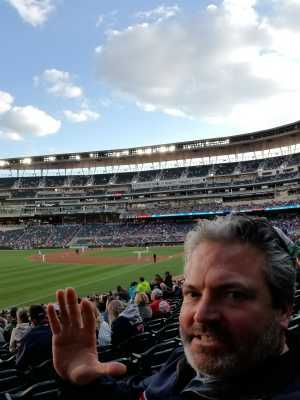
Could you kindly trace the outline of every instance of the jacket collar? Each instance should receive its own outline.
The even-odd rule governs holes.
[[[270,359],[261,366],[233,378],[215,380],[204,383],[199,379],[195,379],[196,373],[187,362],[183,355],[177,365],[177,377],[176,382],[177,390],[181,392],[185,399],[218,400],[261,400],[268,399],[273,395],[280,392],[293,382],[300,390],[300,379],[298,371],[300,352],[298,347],[283,354]],[[298,379],[295,378],[298,374]]]

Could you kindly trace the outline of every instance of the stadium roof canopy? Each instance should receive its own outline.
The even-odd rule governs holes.
[[[106,167],[109,166],[168,162],[166,161],[187,160],[198,158],[222,156],[264,151],[284,147],[292,147],[300,143],[300,121],[269,129],[256,132],[231,136],[157,145],[122,149],[104,150],[91,152],[56,154],[17,158],[0,159],[0,169],[5,170],[50,170]]]

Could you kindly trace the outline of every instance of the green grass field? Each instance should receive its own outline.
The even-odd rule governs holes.
[[[7,308],[14,305],[18,306],[39,303],[44,303],[54,301],[54,296],[56,289],[70,286],[75,287],[81,296],[100,292],[115,288],[119,284],[126,287],[134,280],[138,280],[139,276],[143,276],[147,279],[152,280],[155,273],[163,273],[168,270],[175,276],[182,273],[183,260],[182,255],[178,254],[183,251],[182,246],[176,246],[174,247],[157,247],[149,249],[149,255],[155,252],[158,256],[158,260],[157,264],[150,263],[125,265],[81,265],[59,264],[51,264],[29,261],[28,256],[37,254],[37,250],[32,250],[24,251],[18,250],[14,251],[4,250],[0,250],[0,309]],[[138,248],[117,248],[100,250],[92,253],[96,257],[106,256],[131,256],[136,255],[135,251],[144,249]],[[159,261],[159,254],[173,257],[164,261]],[[48,253],[55,250],[46,250],[42,252]]]

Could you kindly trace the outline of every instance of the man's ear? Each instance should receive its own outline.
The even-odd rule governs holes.
[[[278,314],[277,318],[280,325],[285,329],[289,328],[288,327],[289,321],[293,311],[293,306],[291,305],[284,305],[278,310]]]

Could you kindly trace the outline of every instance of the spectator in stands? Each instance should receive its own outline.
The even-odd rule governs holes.
[[[111,342],[111,330],[109,325],[103,318],[97,306],[95,301],[92,301],[91,303],[93,307],[94,314],[96,322],[96,335],[97,341],[100,346],[105,346],[110,344]]]
[[[150,294],[151,292],[150,282],[146,281],[144,277],[140,277],[139,282],[137,285],[136,290],[137,293],[143,293]]]
[[[300,252],[299,252],[295,255],[296,265],[296,281],[297,287],[299,290],[300,284]]]
[[[171,276],[170,272],[166,271],[168,272],[165,272],[165,277],[164,281],[168,288],[172,289],[173,284],[172,275]]]
[[[4,331],[5,327],[7,324],[7,319],[5,318],[6,314],[4,310],[3,309],[0,315],[0,344],[5,343]]]
[[[129,299],[132,300],[135,298],[136,293],[137,281],[136,283],[135,281],[131,283],[128,289],[128,291]]]
[[[158,373],[146,379],[136,376],[134,380],[115,380],[110,377],[124,374],[127,367],[118,363],[99,363],[94,340],[94,328],[89,301],[83,302],[81,311],[85,325],[79,336],[77,329],[70,330],[65,324],[74,315],[72,324],[78,324],[80,312],[76,303],[75,291],[70,289],[58,292],[58,300],[62,304],[68,301],[70,312],[66,314],[60,323],[56,316],[53,306],[48,306],[54,337],[54,365],[59,375],[65,380],[77,385],[66,384],[62,387],[64,399],[73,398],[75,394],[93,399],[104,398],[130,400],[145,398],[151,400],[162,398],[177,400],[190,398],[222,400],[261,399],[295,400],[300,398],[299,341],[293,341],[287,328],[293,305],[295,278],[294,263],[284,242],[267,222],[240,216],[230,216],[219,220],[200,223],[196,229],[187,236],[185,247],[185,269],[184,298],[180,316],[180,329],[184,349],[178,348]]]
[[[10,341],[10,339],[12,331],[16,326],[17,324],[17,307],[12,307],[10,310],[8,318],[9,318],[8,321],[7,325],[5,326],[3,334],[6,341],[8,344]]]
[[[98,336],[98,344],[101,346],[106,346],[111,344],[111,333],[112,335],[111,329],[108,323],[104,320],[102,316],[100,314],[100,326]]]
[[[137,293],[134,300],[135,302],[138,306],[139,313],[143,321],[145,321],[149,320],[152,316],[152,311],[150,306],[149,305],[149,300],[148,296],[144,293]]]
[[[49,325],[46,312],[42,305],[31,305],[29,309],[29,313],[31,321],[33,327],[23,338],[17,352],[16,361],[16,366],[18,369],[25,370],[30,367],[37,365],[46,360],[52,358],[52,334]],[[63,306],[60,306],[60,310],[63,310]],[[95,329],[94,331],[94,337],[95,335]]]
[[[168,292],[170,292],[169,288],[168,288],[160,274],[155,274],[155,276],[152,282],[151,283],[151,288],[152,290],[158,288],[156,289],[160,289],[163,293],[163,296],[167,297],[168,296]]]
[[[6,328],[7,323],[8,323],[6,318],[4,317],[6,317],[6,313],[4,311],[3,309],[0,315],[0,328],[4,330],[5,326]]]
[[[29,317],[27,309],[23,308],[17,310],[17,324],[15,328],[13,328],[10,340],[9,349],[9,351],[13,353],[17,351],[20,346],[20,344],[22,339],[27,333],[31,328],[29,320]]]
[[[168,301],[163,299],[163,291],[157,288],[151,292],[151,297],[152,303],[151,301],[150,307],[152,311],[152,316],[155,317],[165,316],[169,314],[171,309],[170,305]]]
[[[129,298],[128,291],[124,288],[118,284],[117,289],[116,293],[115,293],[118,299],[125,302],[128,302]]]
[[[3,333],[4,330],[2,330],[4,329],[0,327],[0,344],[5,344],[5,339]]]
[[[174,297],[182,297],[182,286],[181,282],[175,281],[175,283],[173,285],[172,292]]]
[[[107,304],[108,306],[108,296],[104,294],[103,294],[99,297],[99,301],[97,306],[101,316],[101,320],[102,319],[108,323],[109,322],[108,317]]]
[[[154,278],[150,285],[152,290],[156,288],[159,288],[160,290],[160,285],[163,281],[163,279],[160,274],[155,274]]]
[[[127,307],[124,303],[119,300],[112,300],[108,305],[108,310],[109,320],[111,328],[111,342],[113,346],[116,346],[144,330],[143,323],[136,304],[130,303]]]

